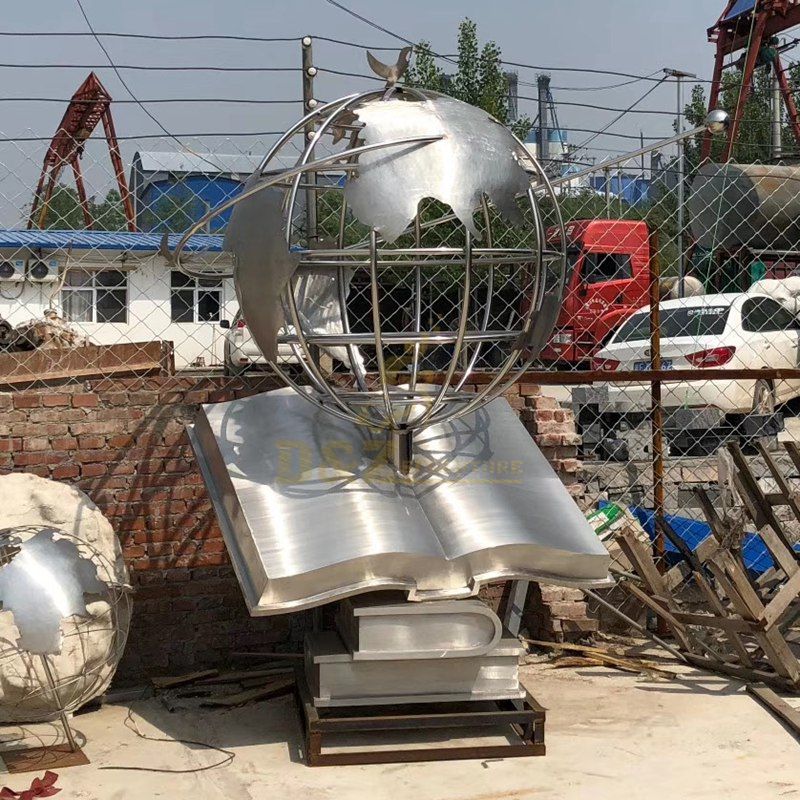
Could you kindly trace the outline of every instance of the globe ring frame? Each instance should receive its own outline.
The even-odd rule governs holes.
[[[432,393],[422,393],[417,385],[420,346],[440,343],[442,338],[421,332],[419,292],[416,293],[414,331],[402,341],[415,347],[408,389],[397,387],[390,382],[383,354],[385,339],[379,323],[377,232],[371,229],[367,250],[355,245],[344,248],[345,203],[341,211],[338,250],[306,249],[298,253],[312,265],[330,258],[327,265],[338,271],[338,302],[342,313],[343,333],[335,335],[313,336],[315,342],[347,347],[357,388],[350,392],[331,386],[315,361],[297,309],[294,275],[283,289],[283,300],[296,334],[279,340],[289,344],[317,394],[307,390],[274,361],[269,364],[282,380],[312,404],[340,419],[395,433],[465,416],[505,391],[529,368],[536,354],[520,361],[525,349],[522,343],[545,299],[545,258],[558,263],[559,277],[554,291],[560,303],[567,280],[565,230],[555,192],[545,171],[517,137],[510,133],[525,159],[532,182],[525,193],[536,230],[536,248],[528,250],[518,249],[474,248],[469,230],[463,248],[450,248],[450,255],[460,255],[465,266],[464,285],[468,289],[474,254],[498,258],[498,263],[507,263],[516,256],[533,265],[532,289],[527,310],[521,317],[521,330],[504,361],[485,386],[474,392],[461,391],[474,370],[482,341],[495,341],[487,332],[489,306],[487,302],[479,332],[467,335],[468,303],[462,303],[457,329],[452,332],[453,354],[440,386]],[[303,175],[333,168],[339,173],[359,168],[352,158],[362,153],[407,145],[425,146],[445,137],[441,135],[414,136],[352,147],[314,160],[312,156],[322,137],[334,127],[339,117],[359,104],[387,96],[384,89],[352,94],[317,106],[281,135],[262,159],[254,172],[264,180],[210,210],[183,233],[171,256],[175,267],[191,277],[228,277],[218,270],[195,270],[180,259],[191,236],[204,229],[208,222],[259,191],[282,185],[289,190],[284,207],[294,208]],[[345,262],[336,261],[344,255],[369,258],[373,327],[372,334],[351,334],[346,313]],[[314,124],[320,125],[305,137],[305,146],[295,165],[275,172],[265,171],[276,154],[297,134]],[[375,344],[379,390],[368,390],[366,373],[356,367],[355,351],[359,343]],[[559,249],[547,249],[545,231],[536,195],[550,198],[559,235]],[[479,343],[454,387],[450,387],[466,340]],[[396,408],[426,406],[410,425],[397,421]],[[436,93],[403,87],[402,91],[423,100],[442,96]],[[423,224],[432,226],[453,220],[456,215],[448,214]],[[292,225],[287,223],[284,230],[287,246],[291,245]],[[447,255],[448,247],[415,252]],[[485,196],[481,202],[488,229],[488,206]],[[418,241],[421,227],[418,215],[414,221]],[[401,249],[381,251],[397,255]],[[494,268],[490,266],[488,281],[492,279]]]

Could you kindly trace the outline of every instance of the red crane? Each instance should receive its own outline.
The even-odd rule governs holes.
[[[783,31],[800,24],[800,0],[728,0],[725,9],[716,24],[708,29],[708,40],[716,45],[715,65],[709,97],[709,110],[717,107],[722,86],[722,78],[726,57],[743,50],[743,56],[735,63],[741,65],[743,77],[735,109],[732,116],[722,160],[729,160],[736,139],[743,111],[751,91],[754,71],[758,66],[770,65],[775,71],[794,136],[800,147],[800,120],[796,103],[792,94],[780,55],[781,48],[776,47],[775,37]],[[709,158],[711,147],[711,136],[707,132],[703,138],[701,154],[704,159]]]
[[[110,107],[112,99],[95,74],[91,72],[72,97],[46,153],[31,207],[27,228],[44,227],[49,205],[62,170],[68,165],[72,168],[86,228],[92,229],[94,222],[86,194],[80,163],[86,141],[90,138],[98,124],[102,122],[111,161],[114,170],[129,231],[137,231],[131,195],[126,180]]]

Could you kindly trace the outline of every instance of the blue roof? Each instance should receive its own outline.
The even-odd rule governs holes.
[[[756,0],[737,0],[733,5],[728,13],[723,20],[725,22],[732,20],[741,15],[752,11],[756,4]]]
[[[156,252],[160,251],[163,234],[120,231],[69,230],[41,229],[22,230],[0,230],[0,248],[39,250],[99,250],[133,252]],[[220,252],[223,248],[223,235],[195,234],[189,241],[185,249],[194,252]],[[172,250],[180,240],[181,234],[169,234],[168,245]]]

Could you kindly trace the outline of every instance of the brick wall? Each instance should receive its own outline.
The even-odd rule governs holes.
[[[225,401],[277,387],[276,380],[268,377],[239,379],[190,377],[106,380],[61,387],[0,394],[0,471],[20,470],[72,483],[87,493],[108,517],[118,533],[136,592],[131,635],[118,675],[118,681],[139,681],[147,675],[175,672],[223,662],[230,650],[296,646],[306,618],[305,614],[255,618],[248,616],[217,522],[185,432],[185,425],[193,421],[200,403]],[[576,458],[578,440],[571,414],[530,384],[517,384],[507,394],[508,401],[519,411],[526,426],[572,492],[580,495],[579,464]],[[535,614],[550,614],[537,597]]]
[[[0,394],[0,470],[20,470],[71,483],[87,493],[107,516],[119,535],[136,592],[130,640],[118,676],[120,681],[135,681],[152,674],[173,673],[198,665],[222,662],[230,650],[290,645],[295,617],[250,618],[228,559],[224,543],[186,435],[185,425],[193,420],[199,403],[223,401],[277,387],[274,379],[153,378],[91,382],[76,386]]]

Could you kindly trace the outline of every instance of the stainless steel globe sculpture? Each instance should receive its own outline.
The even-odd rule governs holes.
[[[319,105],[277,140],[238,196],[214,209],[184,234],[175,251],[177,265],[189,274],[203,276],[181,261],[182,248],[212,218],[232,208],[224,245],[233,255],[235,284],[242,314],[253,337],[278,374],[305,398],[336,417],[383,430],[409,452],[412,432],[468,414],[504,391],[538,355],[555,323],[565,282],[565,239],[555,194],[543,169],[510,130],[480,109],[435,92],[392,86]],[[304,375],[304,382],[278,356],[289,347]]]
[[[66,715],[78,709],[108,687],[125,646],[130,618],[130,589],[124,564],[112,552],[110,556],[95,545],[64,530],[48,525],[22,525],[0,531],[0,704],[0,723],[36,722],[60,717],[70,746],[76,748]]]

